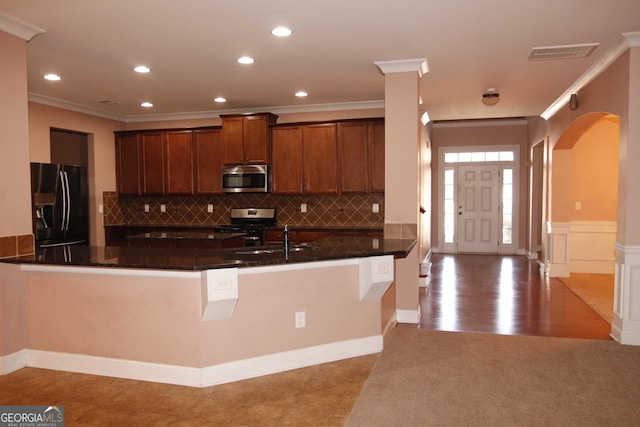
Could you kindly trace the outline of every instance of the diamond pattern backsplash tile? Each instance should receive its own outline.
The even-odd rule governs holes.
[[[268,194],[239,194],[212,196],[153,197],[149,196],[119,196],[114,192],[103,192],[104,208],[104,225],[140,225],[205,227],[229,223],[231,208],[264,207],[275,207],[278,225],[305,226],[349,226],[384,227],[384,194],[327,195],[317,196],[288,196]],[[371,209],[374,203],[379,204],[379,213],[373,213]],[[307,213],[301,213],[301,204],[307,204]],[[213,213],[208,213],[207,208],[210,203],[213,207]],[[145,205],[149,206],[149,211],[145,213]],[[161,205],[165,205],[165,211],[161,212]]]

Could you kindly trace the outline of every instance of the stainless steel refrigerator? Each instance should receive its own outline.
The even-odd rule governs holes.
[[[36,247],[47,247],[71,245],[75,244],[88,245],[89,241],[88,180],[86,168],[78,166],[38,163],[31,163],[32,215]]]

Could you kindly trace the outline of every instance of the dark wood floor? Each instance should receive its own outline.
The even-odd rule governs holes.
[[[538,263],[523,256],[455,255],[434,254],[432,258],[431,274],[427,280],[428,290],[421,289],[420,301],[422,314],[419,328],[435,330],[490,333],[510,335],[527,335],[610,340],[610,325],[565,285],[557,279],[549,279],[540,273]]]

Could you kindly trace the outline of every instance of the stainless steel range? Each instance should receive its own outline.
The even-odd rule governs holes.
[[[245,240],[245,246],[263,246],[264,227],[276,226],[276,208],[232,208],[230,215],[230,224],[225,225],[221,225],[214,227],[214,232],[229,233],[246,233]]]

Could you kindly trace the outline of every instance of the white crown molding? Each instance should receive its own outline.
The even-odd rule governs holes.
[[[460,120],[445,121],[439,122],[436,121],[432,123],[433,128],[448,128],[471,127],[484,127],[489,126],[493,127],[500,126],[528,125],[527,119],[523,118],[521,119],[498,119],[476,120],[470,120],[466,121]]]
[[[46,31],[43,29],[33,25],[0,11],[0,30],[30,42],[33,37]]]
[[[280,106],[253,108],[237,109],[214,110],[195,112],[137,115],[132,115],[124,116],[122,121],[130,123],[137,122],[160,121],[197,119],[218,118],[222,115],[229,114],[238,114],[268,112],[275,114],[303,113],[329,111],[341,111],[371,109],[384,109],[384,100],[376,100],[372,101],[364,101],[339,103],[313,104],[289,106]]]
[[[622,33],[589,69],[580,77],[559,97],[539,116],[547,120],[568,103],[572,94],[578,92],[596,78],[626,51],[631,47],[636,47],[640,46],[640,32]]]
[[[116,114],[54,98],[30,92],[28,96],[29,101],[77,112],[94,116],[126,123],[161,121],[201,119],[213,119],[225,114],[247,113],[247,109],[236,109],[203,111],[159,114],[129,115]],[[270,112],[276,114],[299,113],[330,111],[339,111],[373,109],[384,109],[384,100],[375,100],[371,101],[300,105],[249,109],[253,112]]]
[[[77,112],[89,115],[108,119],[122,122],[126,122],[126,116],[113,113],[107,112],[71,102],[49,97],[31,92],[28,92],[28,101],[46,105]]]
[[[399,73],[406,72],[417,72],[420,78],[429,71],[427,60],[424,58],[419,58],[417,59],[387,61],[378,61],[374,63],[383,74]]]
[[[626,41],[627,45],[631,48],[640,47],[640,31],[638,32],[631,32],[623,33],[622,35]]]

